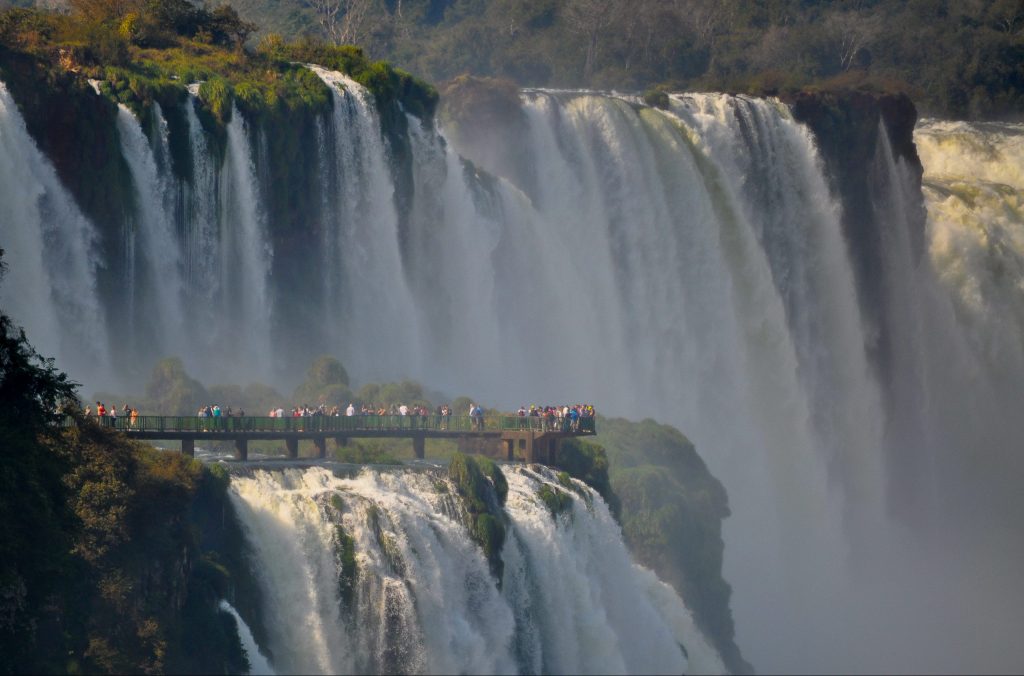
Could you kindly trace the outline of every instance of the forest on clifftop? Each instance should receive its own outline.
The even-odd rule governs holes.
[[[241,40],[253,47],[262,40],[311,38],[333,44],[360,45],[373,59],[383,59],[431,81],[442,82],[463,74],[507,78],[522,86],[641,90],[656,87],[672,90],[716,90],[769,94],[816,86],[907,92],[925,114],[961,118],[1018,118],[1024,108],[1024,0],[716,0],[234,0],[238,14],[215,0],[204,7],[211,17],[243,32],[224,36],[227,41]],[[118,15],[144,16],[150,7],[174,4],[158,0],[40,0],[34,4],[55,10],[114,7]],[[0,0],[0,7],[33,5],[33,0]]]

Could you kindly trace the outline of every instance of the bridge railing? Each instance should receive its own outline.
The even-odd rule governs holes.
[[[591,417],[580,417],[574,430],[569,422],[549,421],[542,417],[526,416],[485,416],[478,418],[467,416],[444,416],[430,414],[425,416],[417,415],[383,415],[278,417],[258,416],[231,417],[165,416],[138,416],[133,419],[129,416],[94,418],[101,425],[125,432],[166,433],[222,433],[226,435],[241,433],[336,433],[340,436],[363,432],[410,432],[418,430],[438,432],[494,432],[520,430],[549,431],[592,435],[595,431],[595,419]],[[69,417],[65,421],[66,426],[75,425],[74,419]]]

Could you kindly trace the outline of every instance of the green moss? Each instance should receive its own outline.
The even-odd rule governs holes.
[[[590,505],[591,494],[567,479],[571,477],[578,479],[593,488],[604,499],[613,515],[618,517],[620,509],[619,501],[611,486],[609,478],[609,461],[605,449],[600,445],[576,439],[564,439],[560,445],[557,460],[558,467],[563,470],[558,476],[560,485],[579,494]]]
[[[482,549],[488,561],[492,574],[500,583],[504,566],[501,555],[506,533],[505,528],[506,517],[501,507],[504,499],[497,494],[499,481],[504,487],[503,491],[506,496],[508,487],[500,468],[488,459],[455,453],[450,461],[448,474],[465,509],[468,520],[466,526],[472,538]],[[487,467],[487,474],[481,467]]]
[[[223,124],[230,122],[232,105],[234,94],[232,86],[226,79],[219,77],[214,77],[200,84],[198,92],[198,97],[213,114],[218,121]]]
[[[338,525],[336,529],[336,541],[335,545],[340,561],[340,566],[338,578],[339,595],[346,607],[351,608],[354,596],[354,592],[358,574],[358,566],[355,554],[355,541],[353,537],[347,534],[342,526]]]
[[[506,530],[503,522],[488,513],[476,515],[472,534],[473,538],[481,547],[488,560],[500,559],[500,554],[506,535]]]
[[[506,478],[497,463],[485,456],[477,456],[475,459],[483,474],[491,481],[500,504],[504,506],[506,502],[509,488]]]
[[[537,491],[537,495],[549,510],[553,517],[571,510],[573,499],[569,494],[562,490],[549,484],[544,483]]]
[[[643,93],[643,100],[648,106],[664,109],[668,109],[670,104],[669,95],[664,91],[656,89],[649,89]]]

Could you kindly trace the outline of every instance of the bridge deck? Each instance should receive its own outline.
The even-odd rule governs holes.
[[[241,417],[147,416],[94,419],[104,426],[120,431],[133,438],[149,440],[181,440],[183,452],[192,456],[196,440],[234,440],[238,459],[245,460],[248,456],[248,440],[286,440],[289,458],[296,458],[298,440],[314,440],[320,458],[326,454],[326,439],[333,438],[342,444],[351,438],[408,438],[412,440],[415,456],[424,458],[424,440],[428,438],[471,438],[501,440],[506,444],[508,460],[513,460],[515,447],[521,448],[527,461],[534,462],[541,453],[552,463],[562,438],[595,435],[595,418],[582,416],[574,429],[568,422],[548,421],[541,417],[491,416],[475,419],[468,416],[373,415],[284,417],[249,416]],[[67,418],[66,426],[77,424],[73,418]]]

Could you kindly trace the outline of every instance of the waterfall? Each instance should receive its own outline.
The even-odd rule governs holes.
[[[110,369],[110,345],[105,324],[105,311],[97,290],[96,273],[96,232],[62,185],[54,169],[31,139],[16,104],[4,84],[0,81],[0,204],[0,248],[5,249],[4,264],[9,268],[0,288],[0,302],[17,323],[24,327],[33,346],[44,356],[53,357],[76,379],[86,380],[99,386],[114,382]]]
[[[307,120],[317,147],[300,147],[316,189],[307,224],[283,228],[274,192],[307,186],[267,185],[273,128],[236,110],[219,127],[193,92],[173,109],[153,107],[150,139],[125,109],[115,121],[132,178],[134,224],[87,222],[30,138],[8,91],[0,87],[0,192],[4,199],[1,246],[10,252],[2,302],[44,352],[96,390],[108,356],[107,320],[117,303],[134,302],[135,345],[156,338],[152,353],[178,354],[205,382],[269,380],[285,390],[302,378],[298,370],[280,377],[278,355],[329,353],[341,358],[357,383],[412,377],[453,397],[464,393],[499,407],[554,401],[589,401],[606,414],[666,421],[685,431],[729,492],[732,515],[724,524],[725,576],[733,586],[738,643],[758,669],[907,667],[926,654],[936,669],[984,663],[985,645],[1023,623],[999,588],[1019,585],[1018,487],[1024,473],[1019,440],[1024,434],[1024,349],[1021,126],[925,122],[915,135],[924,161],[928,220],[923,249],[910,228],[922,206],[912,167],[895,154],[880,123],[865,197],[879,243],[877,298],[865,307],[838,204],[811,134],[776,100],[705,94],[672,95],[667,111],[647,107],[634,97],[585,92],[523,91],[515,115],[475,134],[458,133],[477,119],[425,123],[397,108],[379,111],[373,94],[342,74],[309,66],[331,90],[330,107]],[[510,497],[505,586],[448,589],[462,605],[453,618],[427,617],[440,603],[394,567],[417,566],[427,580],[426,555],[443,565],[474,548],[428,487],[374,474],[351,480],[285,472],[237,479],[237,494],[274,493],[277,499],[246,497],[239,510],[278,510],[278,521],[247,517],[256,545],[279,551],[280,571],[270,564],[268,602],[285,621],[272,652],[281,670],[586,670],[600,650],[574,644],[591,630],[629,640],[604,658],[614,667],[651,666],[628,648],[643,643],[611,613],[600,627],[579,626],[574,599],[548,608],[530,571],[531,538],[547,538]],[[329,580],[337,581],[333,540],[339,523],[380,578],[359,588],[360,609],[338,610]],[[983,614],[983,598],[1003,621],[959,652],[929,646],[930,634],[966,634],[957,607]],[[97,289],[96,269],[134,274],[127,294],[115,298]],[[134,258],[110,261],[95,245],[97,235],[132,238]],[[431,530],[408,538],[406,506],[429,504]],[[369,515],[390,489],[405,501],[375,528]],[[302,496],[362,489],[342,510]],[[355,635],[343,621],[349,611],[376,617],[373,631]],[[523,620],[540,609],[565,620],[549,630]],[[629,611],[668,623],[665,601]],[[475,554],[461,575],[486,582],[486,567]],[[658,596],[655,580],[634,578],[638,599]],[[481,607],[495,609],[485,625],[474,620]],[[896,596],[908,599],[903,614],[889,608]],[[287,316],[281,309],[296,303],[310,310]],[[384,553],[377,531],[396,538]],[[877,616],[901,627],[885,633]],[[897,651],[906,662],[884,662]]]
[[[240,640],[250,665],[249,673],[253,676],[274,676],[275,673],[266,657],[261,652],[250,629],[233,606],[223,599],[219,605],[222,610],[232,615],[237,623]]]
[[[554,518],[536,494],[542,484],[558,485],[554,475],[506,466],[510,490],[506,510],[510,532],[502,554],[507,564],[500,588],[478,546],[472,542],[462,520],[454,484],[434,471],[365,471],[353,478],[339,477],[324,467],[276,471],[256,470],[249,476],[233,476],[230,495],[256,557],[253,563],[261,581],[275,670],[287,672],[520,673],[642,673],[722,672],[721,661],[696,629],[682,601],[650,573],[631,562],[616,524],[598,494],[577,482],[570,511]]]
[[[394,377],[407,377],[418,372],[418,352],[421,348],[413,300],[403,269],[399,238],[399,218],[394,199],[395,189],[372,95],[356,82],[339,73],[312,66],[312,70],[331,88],[333,107],[330,127],[335,155],[334,162],[324,174],[323,193],[333,196],[326,220],[324,275],[326,306],[323,313],[331,324],[333,344],[351,346],[347,357],[355,375],[370,376],[365,367],[374,364],[387,370],[373,374]],[[387,354],[398,356],[397,361],[386,359]]]
[[[132,251],[132,267],[129,271],[127,291],[132,302],[143,306],[133,308],[130,315],[136,323],[135,330],[142,334],[142,325],[157,322],[152,339],[156,344],[150,358],[157,358],[168,353],[167,346],[182,345],[185,339],[183,332],[185,318],[182,303],[183,280],[173,208],[173,187],[167,179],[169,170],[158,168],[156,155],[139,122],[128,108],[121,103],[117,120],[123,153],[131,172],[137,197],[136,222],[130,225],[140,251]],[[166,146],[165,124],[159,105],[155,104],[153,111],[159,144]],[[145,262],[144,276],[137,274],[138,264]]]
[[[248,365],[247,376],[269,378],[271,360],[269,271],[271,254],[261,206],[254,162],[247,132],[241,114],[233,106],[231,119],[227,126],[227,149],[220,183],[221,275],[222,304],[218,309],[221,314],[219,351],[236,351],[241,362]]]

